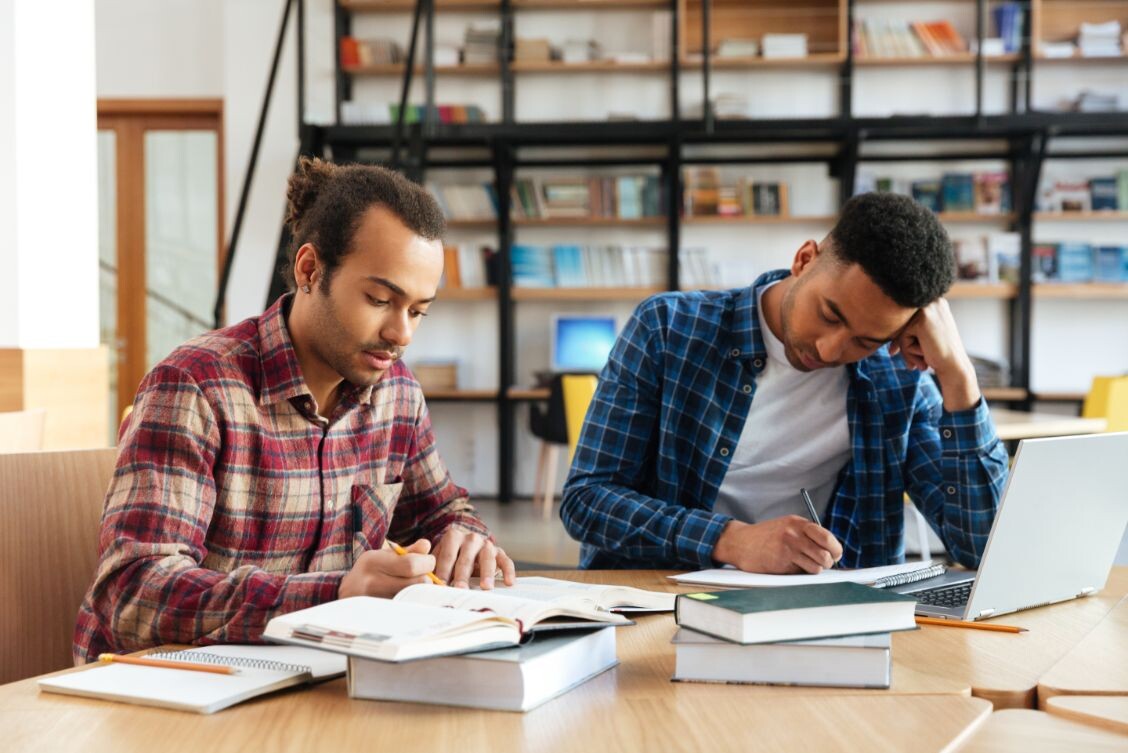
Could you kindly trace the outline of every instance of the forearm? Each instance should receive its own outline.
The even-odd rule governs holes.
[[[965,357],[949,365],[942,371],[936,371],[936,378],[942,394],[944,410],[949,413],[954,413],[974,408],[981,401],[982,396],[974,370],[970,361]]]
[[[275,615],[293,611],[335,599],[343,571],[285,575],[267,572],[257,567],[245,566],[226,573],[201,567],[190,558],[176,554],[177,545],[143,545],[130,542],[103,559],[92,593],[92,604],[112,633],[117,650],[132,650],[168,643],[187,643],[194,644],[259,642],[267,621]]]
[[[714,567],[714,550],[722,531],[731,518],[723,515],[664,502],[627,487],[608,482],[586,482],[570,479],[564,490],[560,514],[565,528],[574,539],[636,562],[675,562],[682,566],[693,568]]]

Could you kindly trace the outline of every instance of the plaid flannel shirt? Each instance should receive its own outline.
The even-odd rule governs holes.
[[[130,651],[166,643],[257,642],[270,617],[335,599],[341,579],[362,551],[380,547],[386,537],[407,542],[423,536],[435,541],[453,526],[484,534],[488,532],[468,503],[466,491],[452,482],[434,446],[431,426],[420,386],[398,360],[374,388],[343,385],[344,393],[330,421],[318,418],[285,326],[286,298],[281,298],[260,317],[196,338],[173,352],[145,377],[119,442],[120,451],[102,516],[97,573],[80,609],[74,640],[75,662],[91,661],[102,651]]]
[[[711,512],[755,395],[756,378],[767,362],[757,309],[756,289],[787,276],[786,270],[763,274],[751,287],[726,291],[659,294],[640,304],[613,349],[588,412],[562,499],[560,515],[569,534],[581,541],[582,568],[705,568],[718,566],[711,556],[723,528],[731,517]],[[910,370],[885,347],[848,368],[850,381],[846,405],[853,450],[822,521],[844,547],[843,564],[848,567],[876,566],[904,561],[904,492],[908,492],[957,562],[975,567],[982,555],[1007,474],[1007,454],[995,431],[985,400],[965,411],[947,412],[933,377]]]

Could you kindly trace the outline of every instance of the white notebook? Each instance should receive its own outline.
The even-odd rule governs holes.
[[[346,657],[321,651],[296,647],[237,645],[216,645],[175,652],[148,655],[153,658],[233,666],[239,670],[237,674],[228,675],[118,663],[92,664],[83,670],[47,678],[38,682],[41,691],[161,707],[207,714],[223,709],[247,699],[290,686],[326,679],[345,674]]]
[[[918,561],[894,565],[856,569],[836,569],[824,570],[817,574],[798,574],[780,575],[745,572],[729,566],[668,576],[679,583],[731,588],[772,587],[827,583],[852,582],[883,587],[906,584],[944,574],[944,565],[940,563]]]

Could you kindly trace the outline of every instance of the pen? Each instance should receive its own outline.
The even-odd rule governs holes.
[[[237,674],[237,670],[233,667],[227,666],[175,661],[119,655],[108,653],[101,653],[98,658],[101,663],[120,663],[163,668],[178,669],[219,674]]]
[[[388,544],[396,554],[401,556],[409,554],[403,547],[396,543],[389,540],[386,540]],[[447,585],[444,581],[436,576],[433,572],[429,572],[427,575],[431,582],[437,585]]]
[[[806,488],[801,488],[800,493],[808,509],[810,519],[817,525],[822,526],[810,496]],[[830,569],[834,569],[837,565],[837,562],[833,562]]]
[[[934,618],[917,616],[915,619],[918,625],[929,625],[973,629],[999,632],[1016,633],[1027,632],[1026,628],[998,624],[984,623],[970,621],[952,620],[940,618]]]

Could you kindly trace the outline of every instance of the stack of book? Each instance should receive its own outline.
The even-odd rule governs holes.
[[[467,27],[465,32],[463,50],[463,62],[468,65],[496,64],[499,60],[501,29],[499,21],[490,20],[474,22]]]
[[[615,245],[599,246],[586,246],[567,244],[548,246],[514,244],[510,252],[513,285],[526,288],[619,287],[635,287],[654,288],[664,286],[667,275],[665,250],[659,248]]]
[[[1032,245],[1032,278],[1034,282],[1085,283],[1089,282],[1128,283],[1128,245],[1108,244],[1093,244],[1081,242],[1063,242],[1059,243],[1037,243]]]
[[[914,598],[854,583],[843,582],[793,586],[753,588],[678,595],[675,616],[680,629],[673,640],[676,654],[675,681],[888,688],[891,681],[891,631],[915,629]]]
[[[762,54],[765,59],[794,58],[802,58],[808,56],[807,33],[767,33],[762,36],[761,44],[762,48]]]
[[[903,20],[868,18],[855,26],[853,44],[855,55],[864,58],[896,58],[945,57],[968,52],[968,44],[949,21],[912,22]]]
[[[617,665],[615,626],[633,624],[615,610],[667,611],[672,608],[673,595],[626,588],[574,583],[545,578],[519,578],[514,587],[483,591],[424,584],[407,587],[392,600],[357,596],[272,618],[263,635],[268,640],[348,655],[348,691],[351,698],[428,703],[525,712]]]
[[[633,220],[663,216],[661,183],[659,177],[654,175],[622,175],[618,176],[522,178],[514,182],[511,195],[511,216],[515,219],[616,219]]]
[[[1046,181],[1043,185],[1038,200],[1038,210],[1049,212],[1128,211],[1128,170],[1120,170],[1115,175],[1097,177],[1089,179],[1059,179]]]
[[[698,168],[687,168],[684,172],[683,210],[686,218],[697,217],[724,216],[732,217],[747,216],[789,216],[788,187],[786,183],[755,181],[749,178],[740,178],[734,183],[726,183],[721,180],[719,170],[711,167]]]
[[[1117,20],[1112,20],[1104,23],[1081,23],[1078,38],[1078,46],[1083,57],[1117,57],[1121,55],[1121,23]]]
[[[362,40],[351,36],[343,36],[340,42],[340,65],[347,70],[365,66],[394,64],[403,62],[404,58],[403,51],[399,44],[392,39],[382,38]]]

